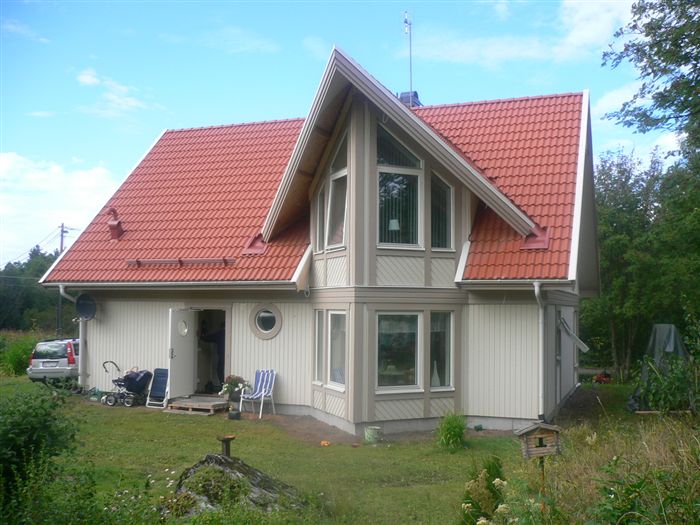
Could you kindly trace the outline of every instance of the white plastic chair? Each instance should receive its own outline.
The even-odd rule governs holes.
[[[259,399],[260,403],[259,419],[261,420],[264,402],[267,397],[272,404],[272,408],[273,414],[276,414],[273,396],[273,391],[276,373],[272,368],[267,370],[256,370],[254,385],[252,391],[248,388],[243,388],[241,394],[239,406],[239,411],[242,411],[243,401],[250,401],[253,413],[255,411],[254,402]]]

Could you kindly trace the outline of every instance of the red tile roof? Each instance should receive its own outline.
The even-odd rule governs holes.
[[[304,120],[299,119],[166,132],[44,281],[48,282],[138,282],[289,281],[309,243],[308,218],[301,221],[271,241],[261,254],[247,255],[243,253],[262,227]],[[523,249],[523,239],[490,209],[481,209],[476,216],[464,279],[567,279],[571,243],[582,99],[581,93],[419,108],[414,112],[484,173],[493,184],[542,227],[547,229],[549,244],[547,249]],[[115,207],[126,233],[118,240],[110,241],[108,208]]]
[[[415,112],[452,145],[474,162],[497,187],[541,227],[546,228],[549,239],[549,248],[523,250],[523,239],[490,209],[481,209],[477,215],[471,236],[470,250],[463,278],[467,280],[496,279],[567,279],[573,227],[573,217],[582,109],[582,93],[417,108]]]
[[[272,240],[262,255],[242,255],[243,250],[260,231],[303,123],[301,119],[239,125],[166,131],[49,275],[44,282],[141,282],[271,281],[290,280],[308,244],[308,220],[303,220]],[[107,221],[113,217],[106,211],[111,207],[116,209],[125,232],[119,240],[111,241]]]

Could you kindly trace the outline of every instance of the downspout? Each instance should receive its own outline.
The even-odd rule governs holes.
[[[538,304],[538,350],[539,372],[538,397],[538,417],[541,421],[545,421],[544,408],[544,366],[545,362],[544,349],[544,341],[545,331],[544,327],[545,315],[545,309],[541,294],[541,284],[538,280],[533,283],[535,297]]]
[[[85,387],[85,380],[86,352],[87,352],[86,343],[87,321],[80,316],[79,327],[79,346],[80,352],[78,360],[78,385]],[[67,293],[64,285],[59,285],[59,291],[60,295],[72,303],[76,304],[76,298],[75,298]]]

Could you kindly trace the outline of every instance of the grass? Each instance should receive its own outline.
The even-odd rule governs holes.
[[[283,430],[264,420],[229,421],[223,414],[207,417],[170,414],[141,407],[108,407],[72,396],[67,408],[80,422],[77,452],[65,461],[93,464],[99,491],[110,494],[120,487],[142,486],[147,479],[156,479],[153,489],[156,495],[165,494],[174,487],[168,487],[168,479],[176,478],[205,455],[221,449],[216,437],[233,432],[238,436],[232,444],[232,453],[257,468],[294,486],[322,502],[328,523],[453,523],[457,520],[467,469],[492,454],[518,458],[518,443],[511,437],[476,437],[468,440],[468,449],[456,455],[437,448],[434,439],[409,442],[384,442],[376,446],[337,444],[325,447],[291,437]],[[2,378],[0,382],[0,396],[5,389],[43,387],[29,384],[25,378]]]
[[[314,523],[416,523],[431,524],[458,523],[465,482],[490,456],[500,456],[509,485],[507,501],[512,508],[520,506],[520,523],[574,523],[597,522],[590,511],[603,500],[600,480],[647,478],[655,483],[674,482],[697,494],[700,489],[700,448],[697,419],[683,420],[653,416],[638,417],[623,410],[630,388],[623,385],[587,385],[578,392],[556,423],[562,426],[563,455],[546,459],[547,493],[560,517],[538,516],[536,500],[539,489],[539,472],[536,461],[527,461],[521,458],[518,441],[510,435],[495,436],[469,433],[465,448],[453,454],[440,448],[434,439],[383,442],[375,446],[333,443],[328,447],[293,437],[269,420],[228,420],[224,414],[206,417],[180,415],[142,408],[108,407],[73,396],[65,408],[80,424],[76,453],[62,459],[70,463],[93,466],[99,492],[107,496],[120,489],[142,486],[148,480],[155,480],[152,490],[156,497],[168,494],[180,474],[208,453],[220,451],[217,435],[236,433],[231,452],[255,467],[296,487],[319,503],[321,511],[303,518]],[[24,378],[0,378],[0,396],[13,389],[45,388],[31,384]],[[667,493],[682,498],[683,492],[661,487],[657,491],[660,496]],[[614,457],[620,458],[612,474],[609,468]],[[691,503],[684,504],[678,509],[691,509]]]

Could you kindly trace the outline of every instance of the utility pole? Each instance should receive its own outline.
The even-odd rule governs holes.
[[[63,334],[62,323],[62,297],[59,290],[57,306],[56,323],[56,336],[60,338]],[[66,228],[64,223],[61,223],[60,228],[60,239],[59,258],[62,253],[64,249],[64,236],[68,233],[68,229]]]

